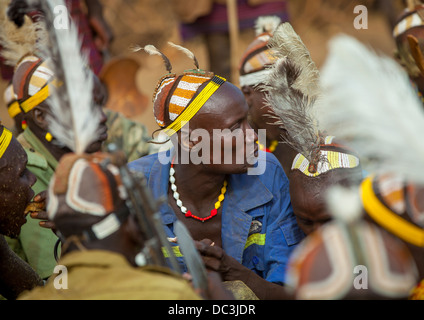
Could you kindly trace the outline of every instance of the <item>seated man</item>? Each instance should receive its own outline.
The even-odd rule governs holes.
[[[146,177],[154,197],[169,200],[159,208],[168,238],[174,238],[173,223],[179,219],[186,225],[195,240],[202,241],[198,245],[208,267],[221,273],[224,281],[241,280],[261,299],[283,298],[284,274],[288,257],[296,245],[305,236],[297,225],[290,202],[288,181],[280,164],[272,154],[259,153],[260,161],[255,158],[258,154],[257,137],[247,121],[248,108],[242,92],[235,86],[210,72],[201,70],[195,58],[196,69],[187,71],[179,76],[172,74],[172,67],[168,59],[153,46],[144,48],[148,53],[162,55],[169,73],[159,83],[155,95],[154,114],[158,124],[171,137],[174,147],[171,151],[145,157],[130,163],[130,169],[142,172]]]
[[[289,23],[280,24],[272,17],[261,17],[257,23],[258,35],[246,50],[240,68],[240,81],[249,106],[249,121],[256,130],[266,130],[267,141],[266,150],[272,153],[279,159],[290,182],[290,193],[292,206],[299,226],[305,234],[309,234],[332,218],[326,203],[326,193],[331,186],[338,185],[348,186],[358,185],[362,179],[362,171],[358,156],[348,148],[338,143],[334,137],[328,136],[320,130],[313,112],[316,98],[319,92],[318,77],[318,70],[310,57],[309,52]]]
[[[34,196],[34,192],[31,188],[36,181],[36,177],[26,168],[27,158],[26,154],[21,146],[12,135],[10,131],[0,124],[0,176],[2,182],[0,186],[0,294],[7,299],[16,299],[21,292],[28,290],[43,284],[42,280],[34,270],[25,262],[16,255],[9,247],[4,236],[14,238],[18,237],[22,227],[26,222],[25,214],[26,208]]]
[[[48,209],[49,219],[53,222],[62,242],[62,256],[58,264],[67,268],[67,287],[65,291],[57,287],[56,277],[52,276],[44,287],[22,294],[18,299],[25,300],[43,300],[48,299],[63,300],[198,300],[203,297],[195,292],[186,279],[170,270],[164,265],[143,265],[138,268],[137,259],[147,241],[153,241],[142,230],[138,216],[127,205],[127,200],[130,198],[122,182],[119,166],[126,163],[119,164],[108,154],[98,153],[91,155],[71,153],[61,159],[49,188],[49,204]],[[207,298],[232,299],[231,295],[223,289],[218,278],[210,276],[209,280],[216,291],[202,292]]]

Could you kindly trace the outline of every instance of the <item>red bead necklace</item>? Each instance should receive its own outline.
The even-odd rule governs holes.
[[[169,180],[171,184],[171,189],[173,192],[173,196],[176,201],[176,203],[186,218],[192,218],[204,222],[212,218],[217,215],[217,211],[221,206],[222,201],[224,200],[227,189],[227,181],[224,181],[223,187],[221,189],[221,193],[218,200],[215,204],[215,208],[211,210],[211,212],[209,216],[202,218],[192,214],[190,210],[185,207],[180,199],[180,195],[177,191],[177,187],[175,184],[175,180],[174,173],[175,175],[174,164],[172,160],[170,171],[170,176]]]

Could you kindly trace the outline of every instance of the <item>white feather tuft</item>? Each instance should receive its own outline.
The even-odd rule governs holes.
[[[50,28],[50,36],[52,44],[52,50],[47,54],[52,60],[55,74],[60,85],[52,94],[50,106],[52,112],[48,119],[49,125],[49,129],[53,136],[69,148],[76,153],[84,153],[90,144],[98,140],[101,115],[100,108],[94,106],[92,94],[93,94],[93,74],[88,67],[88,58],[86,54],[82,54],[81,49],[81,42],[78,35],[78,29],[71,20],[68,29]],[[46,10],[50,10],[49,14],[53,15],[54,9],[58,6],[66,6],[62,0],[48,0],[46,3]]]
[[[362,217],[363,211],[359,194],[357,188],[348,188],[340,186],[334,186],[329,189],[326,198],[326,202],[330,212],[334,219],[347,224],[351,224],[357,221]]]
[[[280,59],[284,58],[289,59],[302,71],[297,81],[293,85],[293,87],[301,92],[312,100],[317,99],[319,96],[321,91],[320,86],[320,75],[315,63],[312,59],[309,51],[298,34],[294,30],[290,23],[286,22],[278,27],[274,33],[273,37],[270,39],[269,44],[272,49],[276,57]]]
[[[275,124],[287,131],[287,134],[281,137],[284,142],[288,144],[291,148],[302,154],[311,161],[318,148],[320,141],[319,127],[314,112],[314,102],[319,98],[320,94],[319,72],[311,58],[309,52],[298,35],[295,32],[289,23],[284,23],[278,27],[270,41],[270,46],[278,60],[273,64],[268,75],[264,81],[264,85],[259,88],[265,92],[266,100],[266,104],[270,106],[278,120]]]
[[[198,62],[193,52],[186,48],[179,45],[175,44],[171,42],[168,42],[168,43],[171,47],[175,48],[180,51],[184,53],[188,57],[193,60],[197,69],[200,69],[199,66]]]
[[[277,28],[282,22],[280,17],[276,16],[261,16],[256,20],[255,25],[255,32],[256,36],[258,36],[262,34],[267,32],[268,33],[273,34],[274,32]]]
[[[155,46],[151,45],[147,45],[143,48],[144,50],[144,51],[150,55],[157,55],[162,56],[162,54]]]
[[[317,106],[320,124],[331,133],[352,146],[359,154],[363,165],[366,170],[375,174],[390,173],[398,173],[413,182],[424,183],[424,170],[420,170],[424,159],[424,115],[423,106],[412,86],[406,73],[393,59],[385,56],[380,56],[366,47],[356,39],[342,34],[330,41],[329,56],[321,72],[323,92],[323,98]]]

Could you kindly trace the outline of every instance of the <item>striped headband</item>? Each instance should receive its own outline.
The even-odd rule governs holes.
[[[217,90],[220,86],[226,82],[226,79],[219,76],[213,76],[212,79],[195,76],[189,74],[182,77],[176,89],[170,98],[169,107],[169,118],[173,121],[164,131],[170,137],[181,129],[184,125],[190,121],[193,117]],[[201,85],[209,80],[209,82],[191,102],[191,100],[196,93]]]
[[[3,127],[3,131],[0,137],[0,159],[2,158],[9,145],[12,139],[12,133],[7,128]]]
[[[13,81],[14,90],[21,109],[25,113],[27,113],[47,99],[50,94],[50,85],[54,85],[57,86],[54,73],[49,65],[49,60],[42,61],[44,60],[34,56],[26,57],[17,65]]]
[[[170,137],[181,129],[184,125],[190,121],[193,117],[216,91],[227,80],[213,73],[199,69],[198,61],[192,52],[185,48],[175,44],[168,43],[173,47],[183,52],[195,62],[196,69],[185,71],[182,76],[178,76],[172,73],[172,66],[168,58],[154,46],[150,45],[142,48],[151,55],[158,55],[163,58],[168,74],[160,79],[153,96],[153,110],[155,119],[159,126],[164,129],[165,133]],[[200,87],[207,82],[207,85],[199,92]],[[142,49],[140,48],[134,50],[137,51]],[[170,121],[172,123],[167,126]]]
[[[239,67],[239,72],[240,76],[239,78],[240,86],[255,86],[264,82],[265,79],[270,72],[269,66],[271,66],[276,60],[272,49],[268,47],[269,42],[272,37],[275,30],[282,22],[278,16],[260,16],[255,23],[255,31],[256,37],[249,45],[243,55]]]
[[[8,110],[9,115],[13,120],[19,113],[20,115],[21,111],[20,107],[13,90],[13,84],[10,84],[6,89],[4,93],[4,102],[6,103]]]
[[[84,233],[88,239],[103,239],[115,232],[120,228],[121,224],[128,216],[128,210],[123,210],[127,207],[116,207],[118,198],[124,201],[127,197],[126,192],[121,180],[119,170],[114,164],[109,163],[110,157],[108,154],[100,153],[89,155],[79,155],[71,153],[66,155],[62,158],[50,183],[48,191],[50,201],[47,208],[49,219],[53,220],[58,216],[62,214],[72,214],[72,211],[67,210],[61,212],[60,201],[64,201],[75,213],[91,215],[91,216],[104,217],[101,221],[95,224]],[[64,195],[63,200],[59,200],[59,195]],[[95,191],[87,192],[88,189]]]
[[[385,205],[380,200],[375,193],[373,186],[374,177],[367,177],[362,183],[360,187],[361,196],[364,209],[373,220],[382,227],[393,234],[405,241],[419,247],[424,247],[424,229],[410,222],[391,210]]]
[[[420,7],[415,11],[414,11],[409,15],[408,15],[399,21],[395,26],[393,30],[393,35],[395,38],[401,35],[410,29],[417,27],[424,26],[424,19],[422,15],[419,11],[424,9],[424,7]]]
[[[352,226],[350,231],[338,221],[333,221],[327,223],[307,237],[293,252],[289,260],[286,277],[286,285],[288,289],[292,289],[296,300],[335,300],[356,298],[359,294],[366,298],[368,294],[375,296],[393,298],[408,297],[412,288],[416,285],[417,277],[417,269],[412,256],[407,248],[403,243],[390,241],[387,235],[377,226],[371,223],[362,221]],[[368,274],[368,285],[367,290],[357,290],[355,284],[355,268],[360,265],[366,267]],[[394,267],[399,264],[403,267]]]
[[[307,176],[312,177],[316,177],[327,172],[335,169],[344,168],[354,168],[358,167],[360,163],[359,158],[351,154],[336,151],[324,150],[320,150],[320,156],[326,160],[322,161],[319,161],[316,172],[310,172],[310,162],[305,156],[301,154],[297,154],[293,161],[291,170],[298,170]],[[323,146],[331,146],[332,141],[334,137],[330,136],[325,138],[325,142]]]

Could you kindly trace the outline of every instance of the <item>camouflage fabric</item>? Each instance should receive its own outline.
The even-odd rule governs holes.
[[[140,158],[149,154],[155,153],[155,146],[149,142],[151,138],[147,131],[147,128],[142,123],[126,118],[123,114],[108,109],[104,109],[108,119],[107,123],[108,129],[108,138],[103,147],[103,151],[107,152],[108,145],[112,143],[116,145],[118,149],[122,150],[125,154],[129,162]]]

